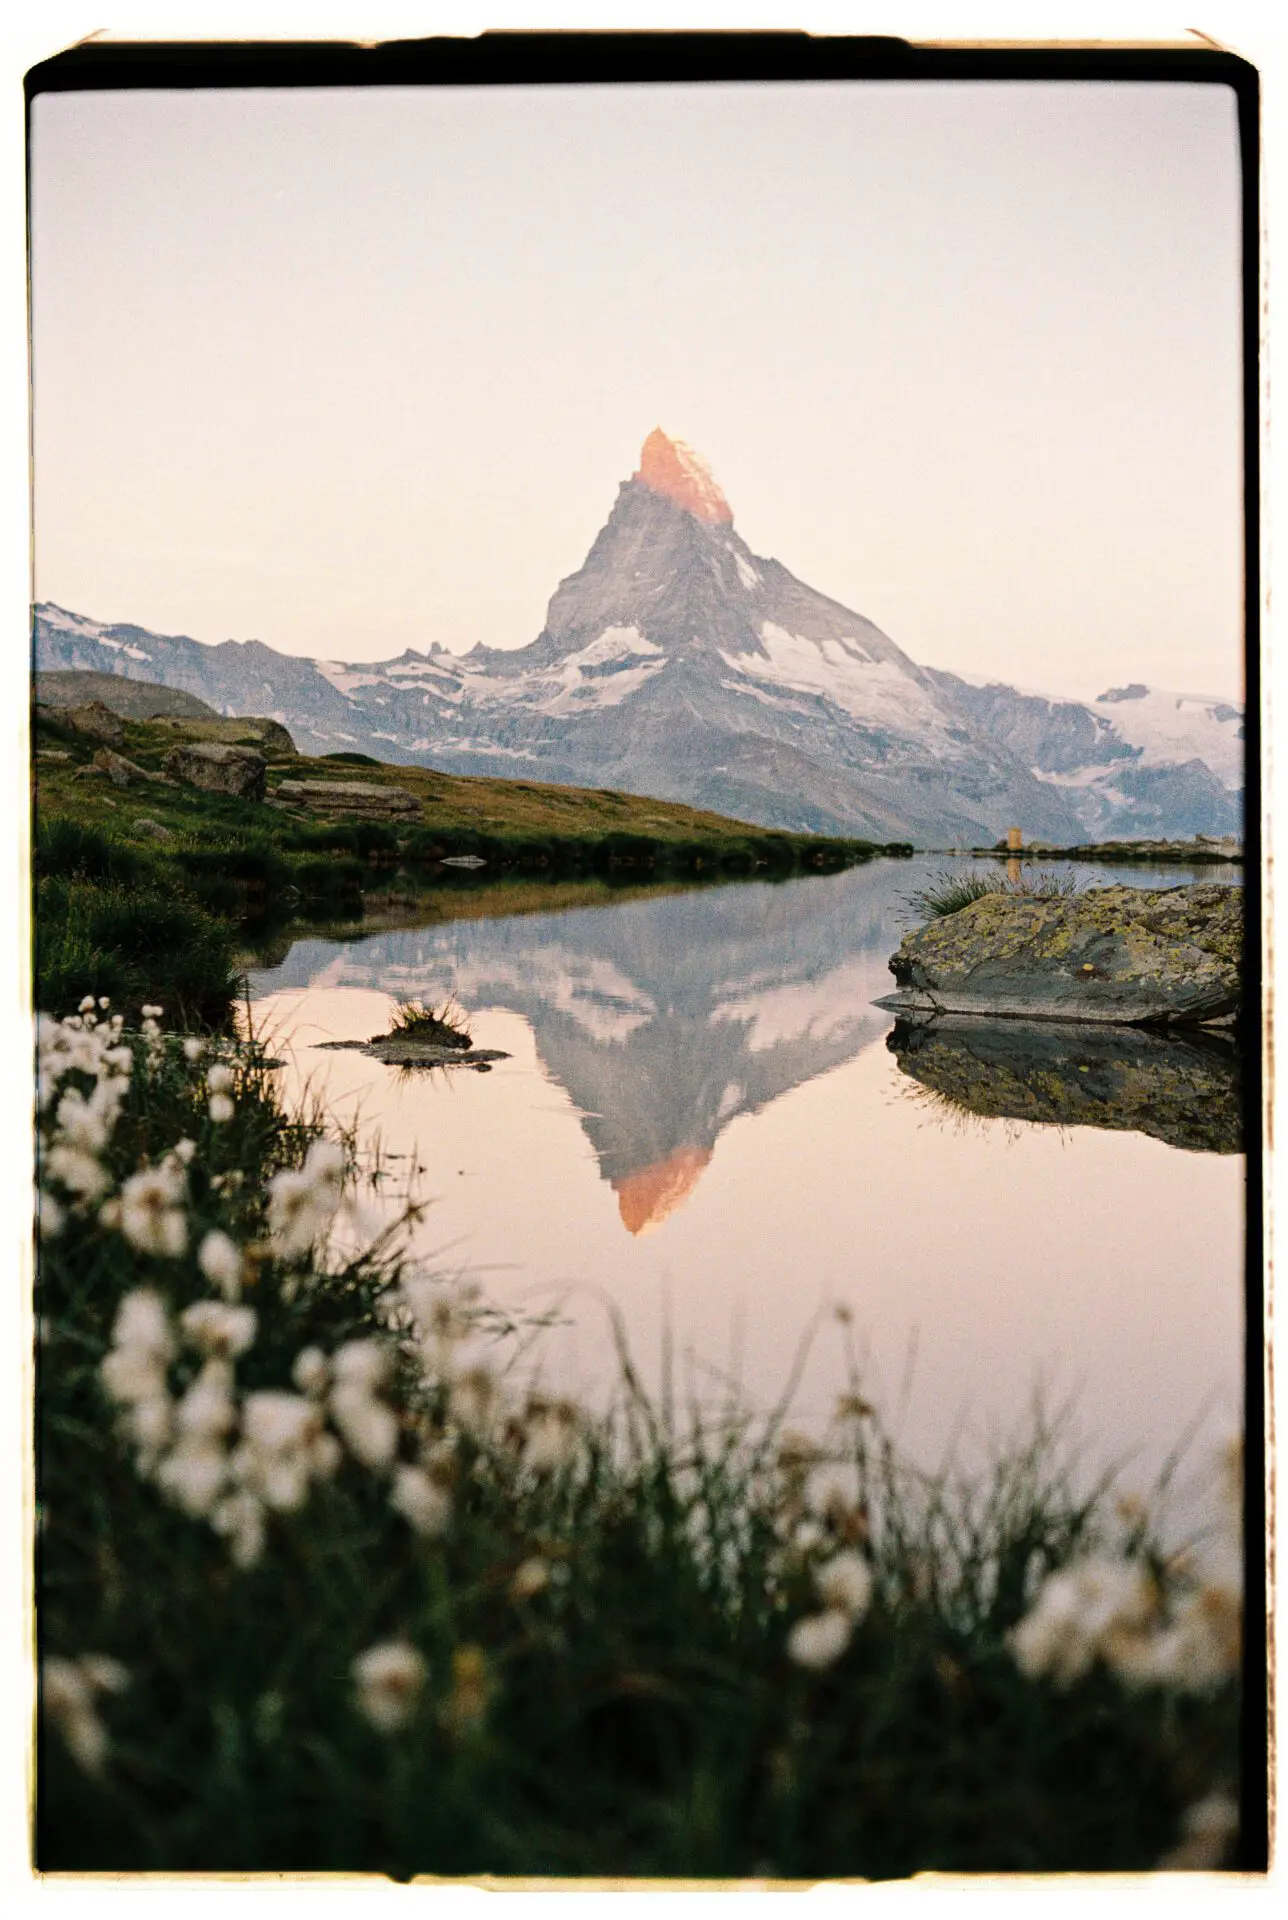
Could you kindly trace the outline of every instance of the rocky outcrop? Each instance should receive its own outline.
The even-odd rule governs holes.
[[[420,817],[422,801],[407,789],[364,782],[284,780],[273,790],[276,802],[303,807],[310,811],[331,814],[349,814],[378,819]]]
[[[113,746],[120,745],[124,738],[124,728],[120,718],[99,700],[93,700],[83,705],[56,709],[53,715],[60,724],[88,738]]]
[[[876,1003],[899,1012],[1136,1025],[1195,1025],[1232,1016],[1240,1006],[1243,929],[1243,889],[1203,885],[1160,890],[1111,887],[1050,899],[991,893],[907,936],[889,964],[900,991]]]
[[[254,744],[268,753],[294,755],[297,751],[293,737],[285,726],[271,718],[252,716],[195,718],[160,716],[156,723],[178,734],[186,741],[205,741],[244,746]]]
[[[886,1041],[899,1066],[948,1115],[973,1115],[1045,1124],[1136,1131],[1190,1151],[1233,1153],[1243,1150],[1239,1053],[1229,1037],[1199,1033],[1183,1038],[1127,1027],[1077,1027],[1049,1022],[989,1021],[947,1015],[929,1022],[898,1019]]]
[[[214,743],[195,743],[175,747],[167,754],[164,764],[167,772],[182,783],[209,792],[256,800],[264,798],[266,763],[263,755],[251,749],[234,745]]]

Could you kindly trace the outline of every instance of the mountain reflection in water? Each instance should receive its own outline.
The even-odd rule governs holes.
[[[467,1011],[502,1005],[529,1023],[546,1072],[569,1093],[628,1232],[637,1234],[662,1224],[693,1192],[729,1124],[854,1057],[890,1023],[872,1001],[890,988],[888,962],[909,917],[905,903],[923,863],[883,861],[825,881],[740,885],[631,899],[627,903],[489,919],[476,917],[331,941],[299,938],[276,967],[252,972],[252,994],[302,987],[361,987],[434,1003],[451,996]],[[1177,1146],[1229,1152],[1239,1147],[1238,1061],[1230,1045],[1164,1040],[1122,1029],[1097,1037],[1092,1031],[1019,1022],[921,1027],[898,1021],[887,1042],[904,1073],[957,1109],[1042,1123],[1137,1129]],[[1095,873],[1095,884],[1176,885],[1192,875],[1136,868]]]
[[[662,1392],[673,1354],[680,1390],[723,1400],[730,1381],[757,1408],[777,1403],[807,1327],[818,1333],[801,1366],[793,1418],[823,1421],[857,1365],[865,1392],[928,1467],[956,1444],[1031,1426],[1034,1388],[1072,1399],[1088,1470],[1128,1457],[1139,1488],[1191,1428],[1190,1460],[1238,1421],[1240,1407],[1244,1169],[1232,1133],[1235,1063],[1187,1043],[1089,1040],[1044,1033],[1024,1053],[1021,1035],[934,1033],[912,1052],[879,1007],[913,893],[945,868],[932,859],[876,862],[833,877],[642,896],[561,910],[482,919],[483,889],[467,898],[468,919],[441,895],[425,903],[434,925],[306,936],[250,976],[256,1024],[284,1063],[284,1097],[312,1095],[388,1153],[392,1179],[371,1208],[392,1219],[404,1168],[427,1206],[413,1248],[436,1271],[468,1271],[506,1311],[556,1315],[530,1359],[550,1386],[597,1402],[617,1379],[614,1314],[648,1391]],[[321,1050],[320,1041],[365,1039],[386,1029],[395,997],[440,1001],[453,993],[479,1045],[507,1052],[490,1074],[393,1069],[359,1052]],[[1188,873],[1113,869],[1093,880],[1177,885]]]
[[[889,984],[890,921],[908,884],[901,863],[882,863],[846,877],[864,884],[837,887],[810,881],[775,887],[755,883],[632,901],[624,905],[387,932],[334,945],[303,938],[273,970],[252,973],[252,993],[295,987],[363,987],[436,1003],[451,994],[466,1011],[501,1004],[529,1022],[544,1069],[570,1094],[630,1233],[660,1224],[692,1192],[729,1124],[856,1055],[888,1022],[870,1001]]]

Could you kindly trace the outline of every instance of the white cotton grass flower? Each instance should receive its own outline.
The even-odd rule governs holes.
[[[204,1300],[189,1306],[179,1315],[179,1324],[185,1339],[203,1353],[235,1358],[247,1351],[254,1341],[258,1322],[255,1310],[247,1306],[232,1305],[222,1301]]]
[[[395,1470],[389,1499],[391,1507],[405,1519],[415,1532],[429,1538],[437,1537],[445,1531],[452,1517],[452,1502],[447,1490],[422,1468],[403,1465]]]
[[[188,1224],[183,1208],[185,1185],[181,1167],[162,1165],[133,1175],[123,1183],[120,1195],[120,1231],[137,1251],[161,1257],[178,1258],[187,1250]]]
[[[78,1011],[82,1014],[89,1012],[92,1013],[95,1009],[96,1003],[93,995],[86,995],[79,1003]]]
[[[538,1406],[530,1413],[527,1423],[522,1457],[525,1465],[539,1473],[555,1471],[569,1462],[576,1449],[578,1434],[576,1411],[565,1403]]]
[[[368,1392],[375,1392],[387,1378],[391,1356],[388,1348],[374,1338],[360,1338],[343,1343],[333,1352],[330,1365],[331,1375],[337,1386],[360,1388]]]
[[[1009,1646],[1018,1666],[1029,1679],[1048,1678],[1058,1687],[1067,1688],[1089,1671],[1098,1658],[1115,1649],[1124,1672],[1140,1672],[1140,1635],[1151,1626],[1157,1612],[1157,1593],[1145,1567],[1107,1556],[1090,1556],[1048,1577],[1029,1612],[1010,1633]]]
[[[325,1391],[330,1377],[330,1367],[325,1355],[317,1346],[311,1346],[300,1350],[293,1363],[291,1376],[294,1383],[301,1393],[312,1396],[318,1395]]]
[[[359,1385],[341,1385],[332,1389],[328,1402],[329,1412],[349,1451],[360,1463],[374,1470],[386,1467],[392,1462],[397,1449],[399,1430],[398,1419],[392,1408]]]
[[[241,1250],[228,1234],[219,1229],[212,1229],[205,1234],[198,1249],[198,1265],[203,1277],[219,1290],[225,1301],[234,1302],[239,1298],[244,1276],[244,1258]]]
[[[119,1302],[112,1330],[113,1345],[151,1356],[161,1363],[168,1362],[175,1352],[175,1340],[165,1302],[157,1292],[150,1288],[138,1288],[126,1293]]]
[[[517,1602],[527,1601],[546,1589],[551,1583],[551,1570],[548,1562],[540,1556],[531,1556],[519,1564],[509,1582],[510,1597]]]
[[[130,1405],[137,1401],[165,1395],[167,1360],[139,1346],[119,1345],[111,1348],[99,1365],[100,1378],[109,1398],[118,1405]]]
[[[448,1396],[448,1408],[453,1421],[469,1432],[480,1435],[486,1429],[499,1402],[499,1389],[495,1376],[489,1368],[481,1364],[462,1371],[453,1381]]]
[[[308,1398],[281,1390],[259,1390],[246,1396],[243,1409],[242,1433],[247,1445],[265,1452],[281,1452],[303,1448],[321,1430],[321,1416],[316,1404]]]
[[[72,1659],[49,1655],[42,1661],[40,1673],[42,1709],[58,1728],[72,1757],[83,1770],[95,1776],[100,1773],[110,1748],[107,1732],[97,1712],[96,1697],[101,1692],[120,1693],[129,1683],[129,1673],[120,1663],[106,1656],[91,1654]]]
[[[209,1118],[213,1124],[225,1124],[233,1119],[236,1110],[234,1102],[228,1094],[216,1093],[210,1096],[207,1109]]]
[[[836,1555],[817,1569],[814,1576],[815,1588],[826,1609],[843,1612],[855,1623],[866,1614],[871,1603],[873,1588],[872,1572],[866,1559],[855,1551],[845,1551]]]
[[[194,1063],[202,1057],[205,1051],[205,1042],[197,1036],[189,1036],[183,1040],[182,1049],[185,1059],[190,1063]]]
[[[303,1259],[329,1228],[342,1198],[345,1162],[343,1150],[333,1142],[314,1141],[300,1170],[282,1170],[269,1181],[267,1214],[270,1241],[276,1256],[287,1261]]]
[[[353,1661],[351,1670],[355,1681],[357,1707],[369,1723],[383,1733],[394,1733],[406,1726],[414,1716],[427,1676],[427,1667],[422,1655],[406,1640],[398,1640],[373,1645]]]
[[[254,1493],[242,1487],[220,1500],[210,1515],[210,1525],[215,1532],[228,1539],[231,1557],[235,1565],[243,1569],[253,1565],[261,1558],[265,1542],[266,1521],[264,1505]]]
[[[229,1469],[228,1455],[222,1445],[212,1439],[195,1436],[182,1439],[160,1462],[156,1471],[157,1484],[168,1498],[191,1518],[203,1518],[208,1516],[228,1481]]]
[[[111,1185],[110,1176],[94,1153],[66,1142],[57,1142],[43,1157],[43,1173],[80,1201],[89,1202],[101,1196]]]
[[[208,1069],[205,1077],[207,1089],[211,1094],[229,1092],[235,1084],[235,1076],[231,1066],[219,1061]]]
[[[133,1398],[128,1402],[122,1425],[126,1436],[138,1450],[149,1471],[173,1437],[176,1409],[168,1394],[163,1390]]]
[[[833,1664],[844,1652],[850,1641],[853,1623],[849,1614],[838,1609],[829,1609],[819,1614],[807,1616],[795,1622],[787,1637],[787,1654],[794,1663],[809,1670],[821,1670]]]
[[[196,1152],[196,1143],[192,1139],[185,1137],[179,1140],[166,1156],[167,1160],[172,1157],[181,1165],[186,1168],[191,1162]]]
[[[174,1408],[174,1424],[182,1436],[214,1440],[223,1439],[237,1423],[233,1369],[228,1359],[210,1358]]]
[[[66,1222],[66,1212],[53,1195],[42,1189],[36,1194],[36,1222],[41,1240],[53,1240],[62,1233]]]

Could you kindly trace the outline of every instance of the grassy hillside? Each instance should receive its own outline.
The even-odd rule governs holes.
[[[463,878],[440,862],[465,853],[482,858],[484,880],[595,880],[613,886],[834,871],[882,852],[912,852],[908,847],[769,831],[683,805],[614,792],[441,774],[429,769],[385,766],[355,753],[312,759],[287,750],[279,737],[258,738],[247,720],[245,742],[263,753],[268,767],[266,800],[258,803],[147,780],[119,788],[92,766],[97,745],[42,709],[34,723],[37,993],[40,1006],[65,1013],[91,989],[127,1007],[156,995],[160,967],[170,1002],[191,1021],[217,1021],[232,992],[234,935],[248,921],[359,914],[367,901],[401,899]],[[357,780],[411,791],[421,803],[420,817],[394,823],[315,816],[274,799],[286,779]],[[204,737],[210,722],[124,720],[118,751],[140,768],[157,774],[177,739]]]

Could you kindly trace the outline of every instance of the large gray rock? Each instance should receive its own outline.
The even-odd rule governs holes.
[[[1234,1154],[1242,1149],[1240,1062],[1232,1037],[1196,1030],[1187,1038],[1122,1026],[1094,1026],[1014,1020],[998,1021],[949,1015],[929,1020],[897,1019],[886,1043],[902,1071],[946,1117],[973,1115],[1051,1125],[1137,1131],[1187,1150]]]
[[[1187,886],[1159,891],[1118,886],[1053,900],[991,893],[907,936],[889,964],[900,991],[876,1003],[900,1012],[977,1014],[995,1017],[1114,1024],[1192,1025],[1232,1015],[1240,1006],[1244,892],[1235,886]]]
[[[119,745],[124,740],[124,728],[121,719],[99,700],[93,700],[83,705],[59,709],[56,716],[60,723],[87,737],[111,746]]]
[[[210,792],[257,800],[263,799],[267,763],[262,754],[240,746],[212,743],[178,745],[168,753],[164,762],[167,772],[182,783]]]
[[[378,819],[420,817],[422,801],[407,789],[356,781],[284,780],[274,788],[274,799],[279,802],[303,807],[311,811],[330,814],[351,814]]]

